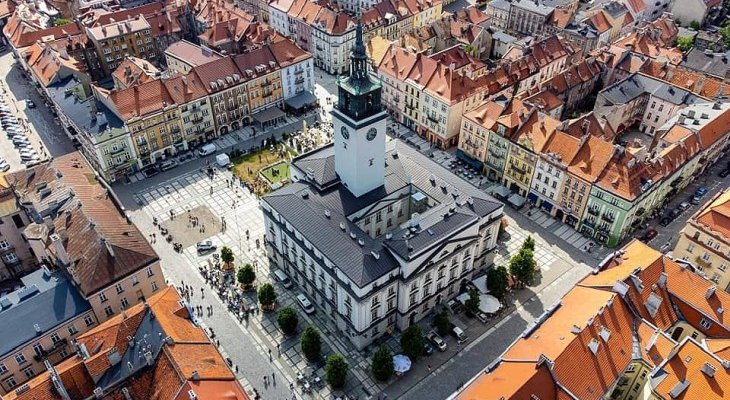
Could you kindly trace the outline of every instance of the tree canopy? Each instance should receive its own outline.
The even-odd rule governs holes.
[[[298,317],[296,312],[293,308],[289,307],[285,307],[278,312],[277,318],[277,322],[280,328],[284,334],[289,335],[295,332],[298,324]]]
[[[508,286],[509,282],[509,274],[507,270],[504,266],[498,266],[493,268],[488,272],[487,277],[487,288],[491,294],[499,299],[503,298],[507,291]]]
[[[411,325],[402,334],[400,342],[403,353],[410,358],[414,362],[423,355],[425,348],[423,334],[421,328],[417,325]]]
[[[300,339],[300,343],[302,351],[307,359],[311,361],[319,359],[321,352],[321,340],[319,331],[314,327],[310,325],[306,328],[302,334]]]
[[[392,353],[388,347],[382,344],[374,353],[372,359],[371,370],[376,379],[383,381],[388,381],[394,372],[393,357]]]
[[[339,354],[333,354],[328,357],[325,368],[326,380],[334,389],[342,388],[345,384],[349,366],[343,356]]]

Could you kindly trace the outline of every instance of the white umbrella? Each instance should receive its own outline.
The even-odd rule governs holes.
[[[501,305],[498,299],[491,295],[483,294],[479,296],[480,298],[480,303],[479,308],[482,312],[489,313],[494,313],[498,311]]]
[[[398,354],[393,356],[393,363],[395,372],[400,374],[408,371],[411,367],[412,362],[407,356],[402,354]]]

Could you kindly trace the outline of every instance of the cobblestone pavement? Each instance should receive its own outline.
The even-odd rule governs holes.
[[[194,287],[192,304],[214,305],[213,316],[203,316],[203,325],[212,326],[226,357],[230,357],[234,365],[242,366],[238,374],[248,391],[256,387],[263,398],[291,398],[289,383],[294,383],[299,372],[313,379],[312,374],[324,379],[323,363],[311,364],[305,361],[298,345],[298,336],[286,338],[278,330],[275,313],[260,313],[242,321],[237,320],[224,303],[202,279],[197,268],[213,264],[212,254],[198,255],[194,242],[185,240],[190,245],[183,248],[181,253],[173,252],[172,245],[160,239],[159,232],[152,224],[152,219],[156,217],[160,225],[167,227],[176,224],[172,242],[182,240],[175,236],[181,234],[201,238],[198,227],[187,228],[187,211],[192,209],[191,216],[201,216],[204,210],[212,212],[216,219],[225,219],[227,228],[210,231],[206,228],[205,237],[218,247],[227,246],[233,250],[237,265],[249,262],[256,266],[257,285],[267,282],[277,285],[277,307],[292,306],[297,309],[294,299],[298,289],[287,290],[273,281],[269,273],[268,260],[262,248],[257,248],[256,240],[263,240],[263,218],[256,198],[245,189],[236,185],[229,187],[228,181],[232,181],[230,172],[219,170],[212,180],[196,169],[170,180],[147,186],[142,183],[123,186],[126,196],[119,196],[132,206],[142,205],[130,213],[133,220],[145,233],[158,232],[157,242],[153,244],[161,257],[163,269],[170,282],[178,286],[183,282]],[[327,385],[322,384],[313,391],[312,398],[328,399],[337,395],[345,394],[351,397],[366,398],[369,394],[380,390],[365,373],[368,367],[367,360],[337,333],[320,312],[310,316],[300,313],[300,331],[310,323],[320,329],[324,341],[323,358],[332,353],[344,354],[352,368],[344,392],[332,393]],[[263,375],[276,371],[279,385],[264,389]],[[243,295],[248,303],[256,303],[255,293],[251,291]],[[296,395],[308,398],[297,384]],[[205,299],[200,298],[200,287],[205,287]],[[171,222],[170,209],[175,217]],[[269,349],[273,360],[269,362]]]

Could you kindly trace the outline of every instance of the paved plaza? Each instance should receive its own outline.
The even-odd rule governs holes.
[[[194,241],[187,238],[209,239],[219,248],[226,246],[232,249],[238,266],[248,262],[256,266],[257,285],[267,282],[276,284],[278,307],[291,306],[297,309],[294,299],[297,289],[288,290],[274,282],[270,276],[268,262],[262,247],[264,230],[263,217],[256,198],[239,185],[231,185],[232,177],[228,171],[218,170],[211,180],[203,171],[197,170],[134,193],[134,202],[141,207],[132,213],[133,220],[142,227],[150,227],[146,232],[159,232],[159,228],[151,227],[154,218],[174,236],[172,242],[183,242],[182,254],[174,253],[170,244],[158,237],[153,245],[161,256],[166,276],[177,286],[183,280],[187,286],[195,280],[201,282],[197,267],[214,264],[212,253],[198,256]],[[226,308],[221,300],[216,298],[218,305],[216,312],[225,313],[237,328],[223,330],[207,317],[203,318],[202,324],[216,326],[215,331],[225,353],[236,364],[247,367],[239,372],[247,389],[257,388],[265,399],[279,395],[291,397],[288,385],[299,372],[309,377],[317,376],[324,379],[323,363],[309,363],[304,359],[298,344],[298,336],[287,338],[282,335],[276,324],[276,313],[261,313],[239,322]],[[300,331],[309,324],[314,325],[323,333],[323,359],[331,353],[344,354],[350,364],[351,370],[344,393],[350,397],[366,398],[371,394],[382,390],[367,376],[368,360],[342,337],[321,313],[310,316],[300,313]],[[279,376],[279,386],[271,386],[263,392],[261,373],[275,369]],[[205,233],[201,233],[198,227],[188,227],[188,214],[209,222]],[[328,386],[323,384],[313,390],[313,397],[327,399],[333,397]],[[257,357],[263,359],[263,368],[257,368],[250,362]],[[255,292],[244,294],[249,302],[256,303]],[[269,348],[273,350],[274,360],[267,365]],[[247,349],[241,340],[246,336],[251,344]],[[207,301],[213,295],[213,290],[206,290]],[[195,294],[203,284],[193,284]],[[190,300],[196,305],[203,300],[194,298]],[[224,219],[227,227],[222,230],[220,222]],[[296,395],[302,396],[301,388],[297,386]],[[213,219],[202,216],[207,213],[213,214]],[[245,353],[239,357],[234,357],[238,352]],[[257,238],[261,247],[256,246]]]

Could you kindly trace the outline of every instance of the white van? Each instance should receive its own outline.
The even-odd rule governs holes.
[[[203,146],[202,146],[200,150],[199,151],[199,155],[202,157],[207,156],[214,153],[216,150],[216,148],[214,144],[207,144]]]
[[[294,286],[289,278],[282,270],[278,269],[274,269],[273,274],[277,281],[281,283],[286,289],[290,289]]]
[[[298,303],[302,308],[306,314],[311,314],[315,312],[315,310],[312,304],[307,297],[303,294],[298,294],[296,298]]]

